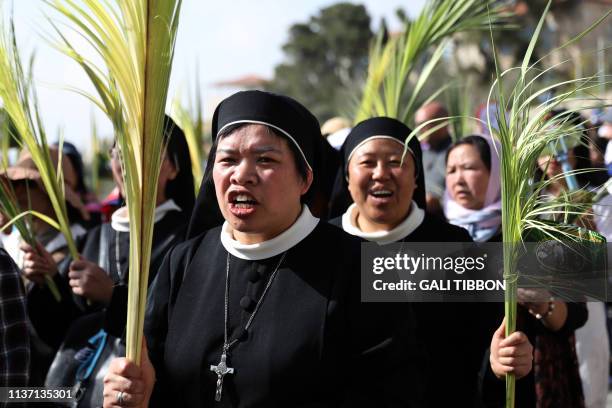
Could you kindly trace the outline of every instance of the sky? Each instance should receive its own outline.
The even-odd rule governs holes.
[[[168,96],[170,100],[176,96],[186,99],[194,82],[196,67],[198,67],[207,116],[227,90],[216,89],[211,85],[219,81],[238,78],[250,74],[271,78],[276,65],[283,61],[282,45],[286,42],[289,27],[296,22],[304,22],[321,8],[337,3],[329,0],[183,0],[172,75]],[[66,88],[71,87],[92,91],[90,84],[78,65],[53,48],[53,44],[44,38],[52,38],[52,29],[46,16],[55,16],[42,0],[12,0],[19,50],[24,59],[34,52],[36,57],[34,73],[42,116],[50,139],[54,140],[60,129],[66,140],[73,142],[87,155],[91,129],[91,116],[95,116],[100,136],[112,138],[112,128],[109,121],[87,99]],[[376,29],[381,18],[385,17],[392,30],[400,27],[394,11],[401,6],[413,17],[423,6],[425,0],[367,0],[353,3],[365,5],[372,19],[372,30]],[[68,37],[78,44],[83,42],[74,32]],[[7,15],[11,9],[11,2],[5,2],[3,13]]]

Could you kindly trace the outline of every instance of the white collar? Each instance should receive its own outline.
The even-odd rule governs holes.
[[[357,207],[353,203],[342,216],[342,228],[348,233],[379,244],[384,245],[399,241],[408,236],[422,224],[425,214],[424,210],[418,207],[413,200],[410,213],[399,225],[392,229],[387,231],[363,232],[356,225]]]
[[[115,231],[120,232],[129,232],[129,215],[127,207],[124,206],[116,210],[111,216],[111,226]],[[182,211],[180,207],[175,203],[173,199],[169,199],[155,208],[154,223],[156,223],[162,219],[168,212],[173,211]]]
[[[306,205],[304,205],[300,215],[293,225],[279,235],[269,240],[253,244],[243,244],[235,240],[232,235],[230,226],[227,221],[223,224],[220,235],[222,244],[229,253],[241,259],[250,260],[258,260],[270,258],[280,254],[295,246],[310,234],[319,223],[319,219],[313,216]]]

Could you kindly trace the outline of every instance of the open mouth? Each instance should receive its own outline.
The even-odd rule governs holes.
[[[229,208],[230,212],[236,216],[247,216],[253,213],[257,207],[259,203],[252,195],[247,192],[239,191],[229,193]]]
[[[230,201],[230,202],[234,207],[239,208],[249,208],[259,203],[251,196],[247,194],[242,193],[240,194],[236,194]]]
[[[379,201],[386,201],[393,196],[393,191],[389,190],[379,189],[381,190],[370,190],[369,194],[374,200]]]
[[[380,190],[373,190],[369,192],[369,194],[376,198],[387,198],[392,196],[393,194],[393,192],[389,190],[386,190],[382,189]]]

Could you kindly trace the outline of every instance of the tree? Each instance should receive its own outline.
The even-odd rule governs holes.
[[[373,34],[370,28],[370,17],[364,6],[347,3],[339,3],[322,9],[305,23],[294,24],[289,30],[289,39],[283,48],[286,57],[285,61],[276,67],[274,78],[268,86],[270,90],[294,97],[304,104],[322,121],[334,116],[350,111],[353,95],[349,90],[358,88],[359,81],[364,77],[367,64],[369,47]]]

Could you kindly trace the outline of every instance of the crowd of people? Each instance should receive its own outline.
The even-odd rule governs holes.
[[[432,242],[501,242],[502,208],[499,143],[486,132],[451,136],[448,126],[431,126],[428,121],[449,116],[441,102],[422,105],[413,119],[428,134],[420,141],[404,123],[389,117],[373,117],[356,124],[337,118],[321,127],[315,117],[295,99],[262,91],[243,91],[222,100],[212,118],[213,143],[197,198],[188,148],[183,131],[166,117],[164,137],[167,145],[159,176],[142,360],[139,365],[124,358],[126,319],[130,220],[123,202],[124,184],[118,147],[109,151],[120,204],[104,212],[85,184],[81,157],[74,146],[63,142],[61,162],[72,233],[81,255],[71,258],[65,238],[46,223],[33,218],[32,227],[37,245],[26,244],[16,231],[4,235],[0,261],[0,386],[70,387],[79,398],[69,406],[90,407],[505,407],[505,376],[515,375],[517,408],[605,408],[608,380],[609,352],[604,303],[564,301],[556,298],[521,301],[518,308],[518,330],[506,337],[503,303],[466,302],[374,303],[361,301],[361,243],[381,244]],[[580,188],[595,189],[608,180],[602,140],[612,137],[610,111],[585,125],[581,141],[571,148],[563,165],[601,169],[578,176]],[[24,151],[17,162],[0,175],[14,190],[20,206],[54,218],[53,208],[31,158]],[[550,152],[541,157],[532,177],[555,179],[544,195],[558,196],[569,190],[559,158]],[[574,223],[612,238],[605,199]],[[47,281],[57,286],[62,299],[56,298]],[[57,164],[58,146],[51,153]]]

